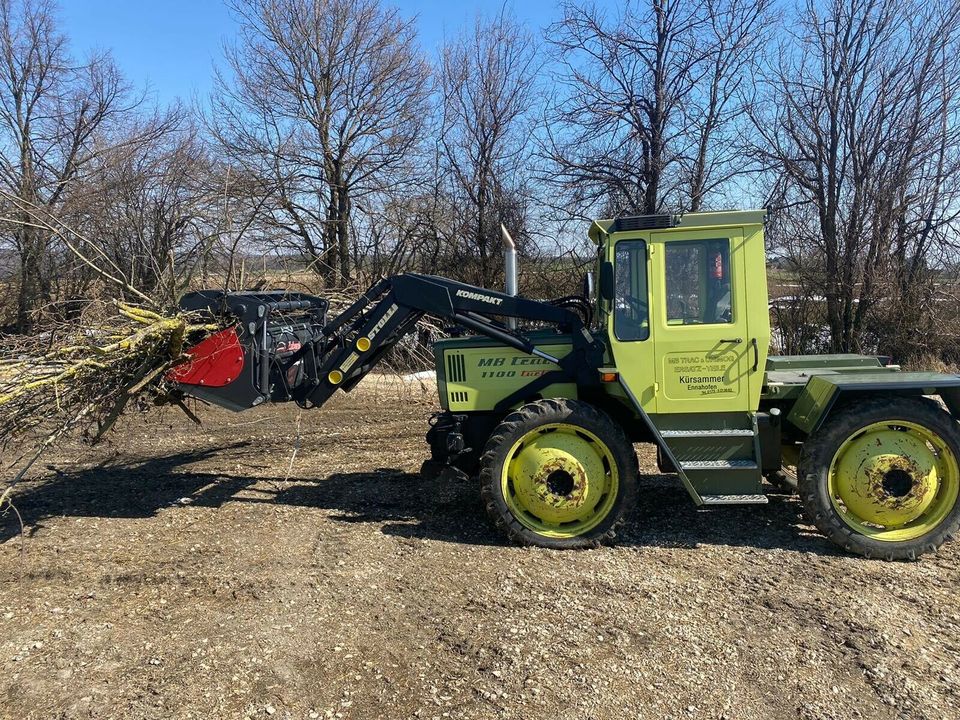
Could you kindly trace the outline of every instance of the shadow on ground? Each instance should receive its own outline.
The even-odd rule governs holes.
[[[245,447],[244,442],[230,446],[178,453],[135,462],[116,460],[73,472],[50,468],[51,476],[26,486],[15,494],[14,501],[28,536],[42,530],[46,519],[60,517],[147,518],[168,507],[173,511],[185,505],[215,508],[227,503],[273,503],[330,510],[333,521],[379,525],[384,534],[409,538],[423,538],[466,544],[500,544],[504,542],[488,523],[474,480],[453,480],[443,475],[432,479],[390,468],[361,473],[336,473],[322,478],[299,478],[294,481],[251,473],[195,471],[190,467],[213,458],[222,458],[224,450]],[[638,507],[629,514],[618,538],[619,545],[686,547],[708,544],[756,547],[833,554],[832,546],[805,525],[797,499],[773,494],[768,505],[697,510],[675,478],[667,476],[641,476]],[[11,512],[0,517],[0,543],[20,535],[20,520]]]

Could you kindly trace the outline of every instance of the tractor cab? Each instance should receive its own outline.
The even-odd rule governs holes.
[[[598,304],[598,319],[607,336],[613,365],[650,415],[756,411],[759,405],[770,333],[763,237],[764,210],[648,216],[594,222],[589,234],[599,248],[600,276]]]

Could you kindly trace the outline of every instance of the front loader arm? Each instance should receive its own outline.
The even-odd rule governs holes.
[[[372,286],[361,298],[326,326],[314,377],[296,398],[301,404],[321,405],[339,388],[350,390],[373,368],[386,352],[411,330],[422,316],[429,315],[486,336],[520,351],[546,359],[557,365],[557,370],[545,376],[537,385],[565,380],[585,385],[596,381],[596,370],[602,360],[602,348],[584,326],[581,316],[567,308],[469,285],[441,277],[409,273],[390,277]],[[550,324],[573,337],[573,352],[559,360],[539,350],[521,333],[493,320],[494,316],[511,317],[531,322]]]
[[[586,328],[580,314],[556,302],[537,301],[476,287],[441,277],[409,273],[385,278],[372,285],[358,300],[328,322],[326,300],[296,293],[202,291],[185,295],[180,304],[186,310],[205,312],[212,316],[233,318],[229,327],[188,351],[192,361],[176,368],[167,376],[182,392],[237,411],[268,401],[295,401],[303,407],[320,407],[339,389],[350,391],[425,314],[557,364],[555,369],[533,380],[521,393],[529,397],[553,382],[574,382],[582,387],[597,383],[596,368],[602,363],[603,349]],[[531,323],[551,325],[572,337],[572,352],[558,359],[538,349],[524,334],[496,320],[500,317],[516,318]]]

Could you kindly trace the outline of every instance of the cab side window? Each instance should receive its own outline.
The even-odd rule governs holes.
[[[615,250],[615,270],[614,333],[617,339],[621,341],[646,340],[649,336],[649,320],[646,243],[642,239],[617,242]]]
[[[729,264],[729,239],[667,242],[665,246],[665,285],[667,325],[724,324],[733,323],[733,313]]]

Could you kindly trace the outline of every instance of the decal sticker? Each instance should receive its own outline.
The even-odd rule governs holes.
[[[366,336],[366,337],[372,341],[383,327],[398,310],[398,306],[394,303],[386,312],[382,317]]]
[[[353,352],[340,367],[341,372],[345,375],[348,371],[354,364],[358,360],[359,356],[356,352]]]
[[[664,357],[664,394],[671,399],[690,399],[720,396],[734,396],[739,393],[740,385],[738,370],[738,356],[732,352],[718,353],[708,352],[690,352],[669,354]]]
[[[502,304],[503,299],[476,292],[460,289],[455,293],[457,297],[461,297],[466,299],[475,300],[498,306]]]

